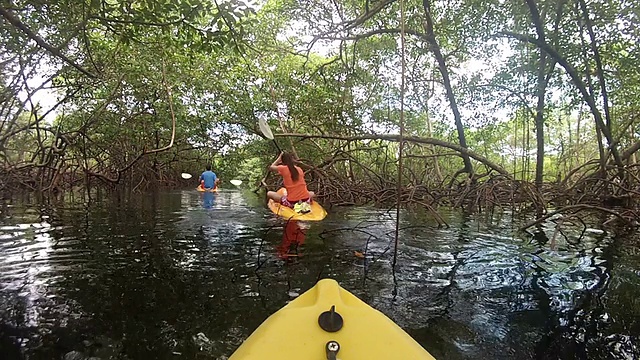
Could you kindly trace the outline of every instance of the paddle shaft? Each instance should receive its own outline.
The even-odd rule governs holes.
[[[272,140],[278,151],[278,153],[281,153],[282,151],[275,140],[276,139],[272,139]]]

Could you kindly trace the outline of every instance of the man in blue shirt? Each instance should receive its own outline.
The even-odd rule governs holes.
[[[211,165],[207,165],[206,167],[206,171],[202,173],[199,179],[201,183],[205,189],[212,189],[216,187],[219,181],[215,173],[211,171]]]

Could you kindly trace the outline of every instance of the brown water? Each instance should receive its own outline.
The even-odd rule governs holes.
[[[225,359],[265,318],[315,284],[318,278],[330,277],[374,307],[388,315],[438,359],[631,359],[640,357],[640,254],[638,238],[614,238],[598,230],[563,224],[564,232],[551,241],[554,223],[546,224],[535,237],[513,231],[523,220],[508,214],[465,216],[455,212],[441,212],[452,227],[439,229],[427,215],[404,211],[401,220],[401,243],[396,274],[391,271],[395,211],[366,208],[331,209],[323,222],[302,224],[286,223],[270,214],[253,194],[232,191],[204,195],[189,190],[166,193],[141,195],[126,202],[107,197],[89,202],[78,199],[42,203],[31,199],[7,200],[0,208],[0,354],[2,359],[66,359],[94,356],[101,359]]]

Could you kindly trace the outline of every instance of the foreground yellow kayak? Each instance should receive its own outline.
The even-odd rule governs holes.
[[[311,211],[303,214],[299,213],[288,207],[269,199],[268,204],[269,209],[274,213],[284,218],[293,220],[310,221],[317,221],[321,220],[325,218],[327,214],[323,207],[316,201],[312,201],[311,206]],[[281,188],[276,192],[281,195],[286,195],[286,188]]]
[[[424,360],[435,359],[404,331],[382,313],[374,309],[338,285],[337,281],[330,279],[322,279],[312,288],[269,317],[235,352],[228,360],[322,360],[326,359],[357,360]]]

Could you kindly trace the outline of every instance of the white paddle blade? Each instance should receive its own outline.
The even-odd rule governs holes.
[[[261,131],[265,137],[271,140],[275,139],[274,138],[273,134],[265,119],[259,119],[258,121],[259,127]]]
[[[181,176],[183,179],[188,179],[192,178],[192,175],[188,173],[182,173]]]
[[[234,180],[230,180],[230,183],[236,186],[240,186],[242,183],[242,181],[241,180],[233,179]]]

